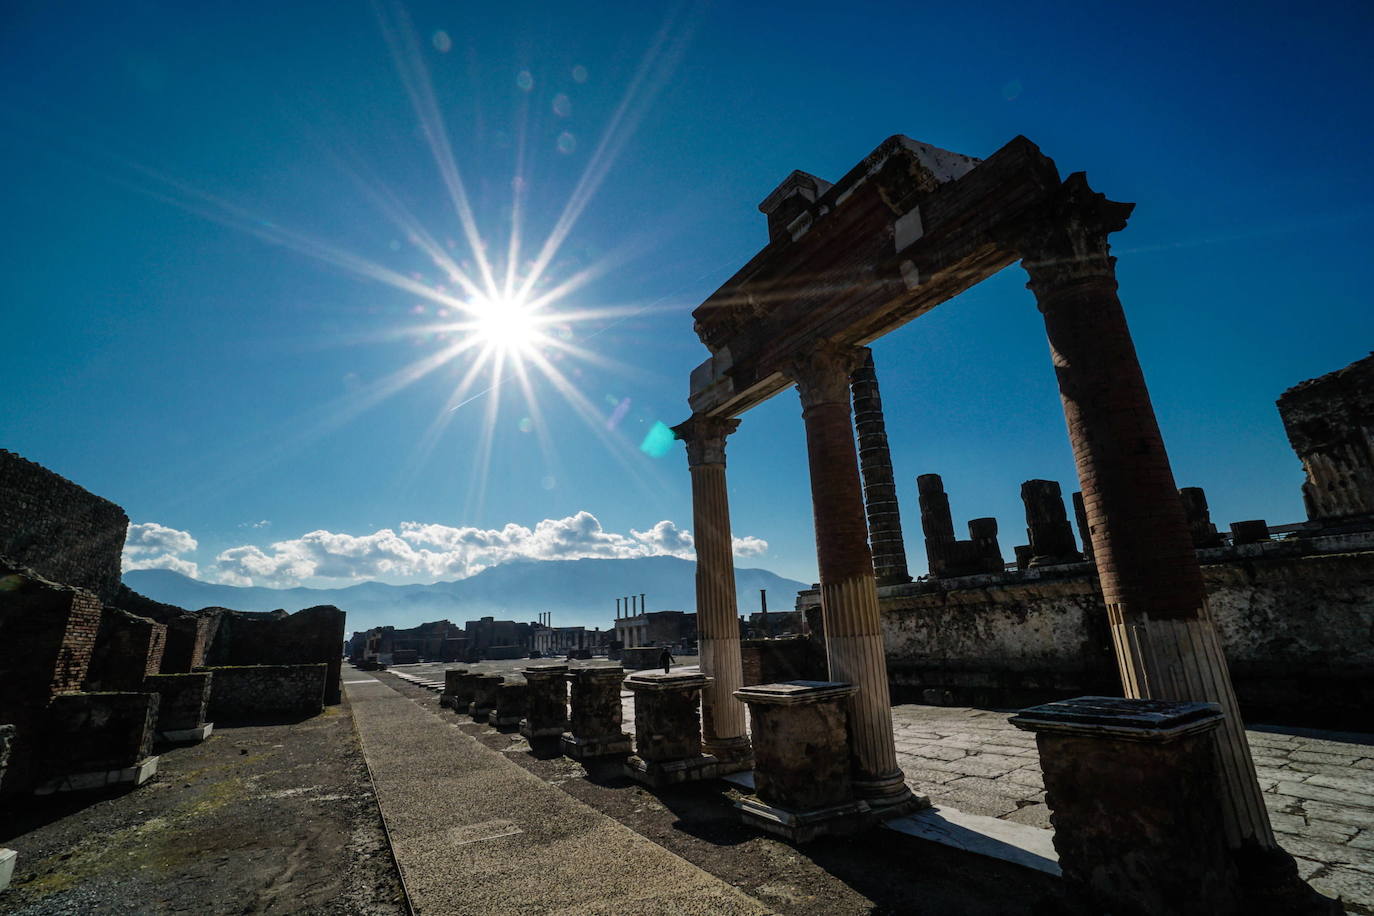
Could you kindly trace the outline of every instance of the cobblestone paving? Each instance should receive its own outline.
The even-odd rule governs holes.
[[[1272,821],[1281,845],[1296,857],[1301,875],[1319,889],[1360,908],[1356,911],[1374,913],[1374,734],[1344,733],[1258,725],[1247,732]],[[1007,711],[908,704],[892,708],[897,759],[910,785],[937,805],[1047,829],[1050,825],[1034,736],[1009,724]],[[529,660],[481,663],[481,669],[513,674]],[[403,666],[408,673],[442,680],[444,665]],[[623,691],[624,730],[633,734],[633,695]],[[680,665],[695,665],[696,658],[679,658]],[[589,663],[607,664],[602,658]]]

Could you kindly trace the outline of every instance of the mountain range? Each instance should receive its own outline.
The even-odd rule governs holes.
[[[205,582],[165,569],[131,570],[122,577],[128,587],[152,599],[192,610],[215,605],[245,611],[293,610],[329,603],[348,612],[347,632],[389,625],[402,628],[444,618],[459,624],[485,616],[533,622],[539,612],[551,612],[554,626],[612,627],[617,597],[645,594],[647,610],[695,610],[695,562],[662,556],[624,559],[584,559],[560,561],[516,561],[493,567],[465,579],[422,585],[393,585],[369,581],[341,588],[290,588],[244,587]],[[805,583],[784,578],[764,569],[735,569],[735,579],[740,611],[745,614],[759,609],[759,589],[768,589],[772,609],[791,610],[797,592],[808,587]]]

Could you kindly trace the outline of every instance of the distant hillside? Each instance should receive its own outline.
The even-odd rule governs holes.
[[[405,627],[445,618],[458,623],[488,615],[502,619],[533,620],[539,612],[551,611],[554,625],[612,626],[618,596],[645,593],[648,610],[695,610],[695,563],[670,556],[627,559],[585,559],[566,561],[518,561],[491,568],[467,579],[423,585],[394,586],[372,581],[339,589],[239,587],[202,582],[169,570],[138,570],[125,573],[122,580],[132,589],[156,600],[190,609],[219,606],[248,611],[293,610],[321,604],[333,604],[348,612],[348,632],[386,625]],[[736,569],[736,587],[742,614],[759,609],[759,588],[768,589],[771,609],[791,609],[797,591],[809,586],[762,569]]]

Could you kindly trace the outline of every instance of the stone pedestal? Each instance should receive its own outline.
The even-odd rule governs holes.
[[[516,728],[524,717],[527,698],[527,685],[523,682],[507,682],[499,685],[496,691],[494,704],[488,716],[488,723],[499,728]]]
[[[482,676],[482,672],[469,669],[464,673],[456,675],[452,682],[448,681],[446,675],[446,688],[451,683],[453,692],[450,697],[450,708],[460,714],[467,714],[474,698],[477,678]]]
[[[530,740],[558,738],[567,730],[567,687],[565,676],[568,669],[566,665],[549,664],[526,667],[522,670],[527,682],[525,718],[520,722],[520,734]]]
[[[736,805],[744,822],[797,843],[823,835],[851,833],[874,822],[868,804],[856,799],[850,769],[847,705],[859,688],[845,683],[800,680],[741,688],[735,695],[749,707],[755,760],[755,795],[740,800]]]
[[[468,673],[468,669],[464,668],[448,669],[444,672],[445,686],[440,698],[440,706],[448,708],[456,708],[456,697],[459,691],[462,676]],[[472,702],[469,697],[468,703]]]
[[[630,737],[621,730],[622,714],[620,698],[620,687],[625,675],[624,669],[617,666],[580,668],[568,672],[565,677],[570,686],[570,716],[569,731],[562,736],[561,743],[564,754],[578,760],[628,754],[631,750]]]
[[[495,704],[497,691],[504,681],[504,677],[497,675],[482,674],[473,679],[473,699],[469,705],[468,712],[473,721],[486,722],[491,711]]]
[[[719,773],[716,757],[702,753],[699,707],[701,691],[711,682],[704,674],[646,672],[629,676],[623,685],[634,693],[635,715],[635,754],[626,760],[626,775],[655,787],[676,783],[716,777]]]
[[[1238,912],[1239,894],[1236,869],[1227,848],[1221,784],[1215,758],[1215,734],[1224,717],[1215,704],[1097,697],[1083,697],[1025,709],[1010,722],[1035,733],[1063,877],[1093,912],[1147,916],[1208,916]]]

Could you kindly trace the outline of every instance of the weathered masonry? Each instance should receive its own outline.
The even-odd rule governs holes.
[[[719,586],[732,576],[724,442],[747,410],[794,385],[800,396],[811,476],[823,628],[831,681],[857,686],[847,703],[855,796],[880,815],[909,809],[915,799],[896,763],[875,568],[851,410],[853,373],[870,366],[866,345],[1019,260],[1045,322],[1121,682],[1127,697],[1217,703],[1224,713],[1216,738],[1226,841],[1249,866],[1297,880],[1296,869],[1274,840],[1206,596],[1188,518],[1177,488],[1120,302],[1108,236],[1125,228],[1134,205],[1112,201],[1091,189],[1083,172],[1062,180],[1053,162],[1020,136],[983,161],[894,135],[834,184],[796,171],[759,205],[767,217],[769,242],[693,313],[698,336],[712,355],[691,375],[691,418],[675,429],[687,443],[693,486],[703,672],[719,686],[706,694],[707,721],[735,722],[740,703],[722,688],[738,678],[738,635],[712,626],[713,617],[735,611]],[[1066,523],[1056,514],[1042,517],[1044,562],[1059,552]],[[970,536],[970,553],[997,532],[980,526]]]

